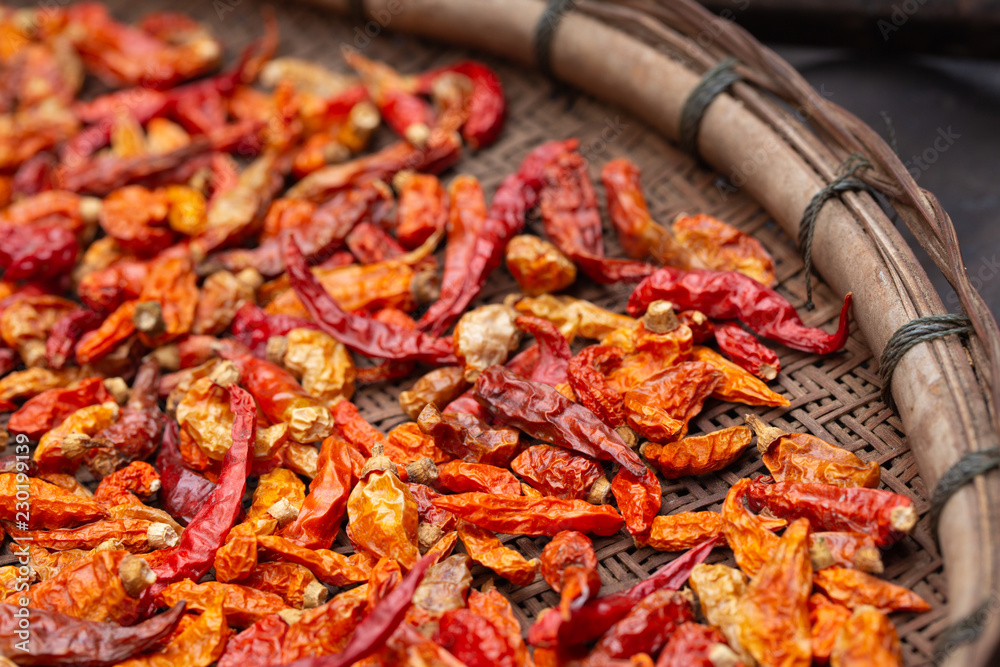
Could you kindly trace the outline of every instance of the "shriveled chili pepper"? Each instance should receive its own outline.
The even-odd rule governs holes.
[[[416,146],[423,146],[428,140],[431,128],[434,123],[433,111],[428,103],[412,92],[412,85],[389,65],[363,57],[359,51],[344,49],[343,56],[348,65],[355,69],[362,78],[371,97],[385,121],[397,134]]]
[[[433,556],[426,556],[416,562],[397,587],[380,601],[356,627],[350,639],[338,655],[326,657],[307,658],[291,663],[292,667],[347,667],[376,651],[392,634],[402,621],[418,586],[427,570],[433,562]]]
[[[466,380],[473,382],[480,372],[490,366],[504,363],[511,352],[517,349],[521,342],[522,332],[514,323],[517,315],[513,308],[499,304],[490,304],[469,311],[461,317],[456,325],[453,337],[454,352],[464,367]]]
[[[229,328],[238,309],[245,303],[255,301],[255,289],[262,281],[261,275],[252,269],[246,269],[236,274],[224,270],[213,273],[206,278],[201,287],[191,329],[193,333],[206,335],[222,333]]]
[[[452,457],[475,463],[479,463],[497,466],[507,466],[520,451],[520,434],[513,428],[490,428],[474,415],[461,413],[442,415],[433,404],[428,404],[418,416],[418,424],[421,431],[432,436],[437,447]]]
[[[318,329],[315,324],[304,318],[281,314],[269,314],[253,303],[245,303],[236,311],[231,326],[231,332],[236,339],[245,345],[258,357],[266,358],[266,344],[271,337],[282,336],[297,328]]]
[[[411,419],[416,419],[427,404],[432,403],[438,406],[445,406],[458,397],[468,388],[469,384],[464,377],[464,369],[458,366],[447,366],[432,370],[417,380],[411,388],[401,393],[399,397],[400,406]]]
[[[669,300],[682,309],[697,309],[713,319],[724,320],[738,319],[759,335],[798,350],[820,354],[828,354],[843,348],[848,336],[848,317],[852,296],[847,294],[842,308],[837,332],[830,334],[822,330],[805,326],[791,304],[776,292],[739,273],[695,269],[688,271],[665,266],[642,282],[635,290],[629,300],[628,311],[634,316],[640,315],[651,302],[658,300]]]
[[[554,245],[533,235],[516,235],[508,242],[505,252],[505,265],[518,284],[522,292],[530,296],[537,296],[562,290],[575,282],[577,272],[576,265]]]
[[[786,406],[791,403],[787,398],[769,389],[763,382],[736,364],[728,360],[709,348],[696,344],[691,351],[691,360],[704,362],[710,364],[723,374],[722,380],[713,391],[713,397],[726,401],[744,403],[750,405],[777,406]]]
[[[568,368],[568,380],[580,403],[600,418],[606,424],[616,429],[625,426],[624,400],[621,394],[609,386],[605,378],[605,373],[616,365],[624,357],[624,352],[621,348],[601,345],[594,345],[584,349],[570,361]]]
[[[654,518],[659,512],[662,500],[662,489],[654,473],[646,468],[643,475],[634,475],[627,469],[622,469],[616,474],[612,484],[612,490],[629,532],[634,536],[643,536],[650,530]]]
[[[502,544],[495,534],[488,530],[468,522],[459,520],[457,528],[459,537],[472,559],[519,586],[526,586],[534,580],[540,566],[538,559],[527,560],[517,551]]]
[[[642,474],[645,468],[638,456],[625,443],[620,437],[586,408],[570,401],[554,389],[544,384],[524,380],[503,367],[495,366],[482,371],[476,383],[476,399],[502,421],[530,435],[576,452],[605,460],[615,460],[634,474]]]
[[[642,599],[659,590],[678,590],[688,578],[693,568],[707,558],[715,544],[716,540],[709,540],[660,568],[649,577],[626,590],[592,599],[573,612],[570,619],[564,620],[557,610],[548,610],[542,613],[529,630],[528,641],[531,645],[544,647],[559,644],[565,646],[584,644],[598,638],[627,614]]]
[[[478,491],[502,495],[521,495],[519,482],[508,470],[487,464],[473,463],[462,461],[451,461],[438,466],[438,476],[437,484],[441,487],[454,493],[460,493],[472,491]]]
[[[614,625],[604,634],[588,657],[586,663],[597,665],[610,658],[627,658],[639,653],[647,653],[655,655],[661,650],[670,636],[680,624],[694,620],[691,595],[672,590],[658,590],[645,597],[625,616]]]
[[[930,605],[914,592],[892,583],[855,569],[838,567],[834,566],[817,571],[814,575],[813,585],[831,599],[853,610],[863,606],[872,606],[886,613],[897,611],[909,611],[922,612],[931,610]]]
[[[147,358],[140,364],[128,399],[115,422],[94,435],[93,440],[97,447],[88,449],[84,455],[84,461],[95,475],[104,476],[132,461],[146,459],[154,452],[164,428],[165,417],[158,404],[159,364],[152,358]]]
[[[566,394],[565,387],[569,381],[568,368],[572,355],[568,342],[554,325],[545,320],[528,315],[520,315],[515,320],[515,324],[521,329],[535,337],[539,351],[538,360],[530,374],[526,376],[529,380],[546,384],[560,389],[561,393]]]
[[[663,373],[670,373],[670,368],[686,361],[691,351],[692,333],[687,327],[679,324],[668,302],[660,302],[651,306],[645,318],[657,331],[650,330],[643,322],[636,323],[629,328],[613,332],[603,338],[602,345],[615,345],[629,352],[616,366],[612,367],[606,377],[609,387],[623,394]],[[666,322],[653,324],[661,315]],[[655,317],[649,314],[655,312]]]
[[[814,570],[818,570],[834,565],[853,568],[873,574],[881,574],[884,569],[880,550],[878,549],[872,536],[860,533],[848,532],[828,532],[814,532],[810,534],[810,549]]]
[[[19,665],[65,665],[79,667],[110,667],[153,648],[175,630],[185,609],[185,604],[180,602],[167,611],[131,627],[122,627],[116,624],[76,618],[63,613],[39,609],[31,610],[31,633],[27,651],[17,650],[19,617],[17,612],[22,608],[11,604],[0,604],[0,652],[4,655],[17,655]]]
[[[138,301],[129,299],[116,308],[102,323],[99,327],[84,334],[77,345],[75,354],[78,364],[84,364],[97,361],[108,355],[117,347],[135,334],[136,328],[133,319]]]
[[[422,432],[416,422],[406,422],[391,430],[386,437],[384,450],[387,457],[398,465],[405,465],[423,458],[428,458],[437,465],[453,458],[435,445],[433,437]]]
[[[23,531],[11,528],[8,531],[13,539],[28,542],[46,548],[58,550],[69,549],[92,549],[109,539],[115,539],[120,543],[121,548],[133,553],[141,553],[177,545],[177,534],[169,524],[138,519],[109,519],[92,523],[73,529],[58,529],[46,531]]]
[[[742,645],[740,624],[741,620],[739,605],[748,585],[748,577],[738,569],[721,564],[706,564],[702,563],[692,569],[689,581],[692,589],[698,597],[702,613],[709,625],[723,635],[731,648],[736,652],[743,663],[749,665],[755,663],[755,659]]]
[[[222,546],[226,535],[237,521],[251,463],[251,449],[256,429],[256,406],[251,396],[245,391],[236,386],[231,386],[229,390],[235,419],[233,429],[233,443],[226,454],[216,487],[208,498],[206,503],[191,520],[181,537],[180,544],[170,550],[169,555],[160,561],[154,569],[159,579],[149,590],[148,599],[152,599],[169,584],[184,579],[197,580],[212,567],[216,551]]]
[[[652,520],[648,535],[640,537],[638,542],[661,551],[680,551],[693,548],[707,540],[721,535],[723,522],[721,514],[708,511],[698,511],[655,516]]]
[[[830,655],[830,663],[832,667],[854,667],[864,665],[877,665],[881,667],[896,667],[903,664],[902,652],[899,638],[893,623],[880,611],[871,607],[862,607],[855,610],[844,623],[836,637]]]
[[[107,511],[95,501],[77,496],[55,485],[34,477],[29,477],[22,472],[0,473],[0,518],[6,521],[25,521],[30,529],[52,529],[72,526],[108,517]],[[19,488],[26,486],[30,497],[30,511],[26,511],[23,500],[18,507],[17,495]]]
[[[917,521],[917,514],[912,501],[907,497],[888,491],[863,487],[845,488],[825,484],[789,481],[766,485],[757,481],[748,487],[746,496],[750,507],[756,511],[766,506],[775,516],[790,520],[801,517],[809,519],[815,530],[860,532],[871,535],[879,548],[891,545],[911,532]]]
[[[189,616],[190,622],[182,623],[166,644],[155,651],[144,654],[119,664],[123,667],[157,667],[164,664],[180,666],[188,666],[212,664],[222,653],[231,633],[223,611],[222,599],[221,595],[212,600],[206,600],[205,611],[197,616]]]
[[[20,294],[3,308],[0,314],[0,337],[7,346],[16,350],[27,367],[44,365],[46,344],[45,339],[51,335],[51,331],[58,319],[75,307],[71,302],[60,297],[45,294],[36,296]]]
[[[73,351],[80,338],[86,333],[98,327],[103,320],[99,314],[86,308],[79,308],[63,315],[53,326],[46,342],[45,354],[47,365],[54,369],[61,369],[73,355]]]
[[[812,660],[808,600],[811,592],[812,574],[807,542],[809,521],[799,520],[790,525],[770,557],[753,578],[740,600],[738,609],[741,644],[759,663],[809,666]]]
[[[398,193],[396,238],[403,247],[410,249],[418,247],[437,232],[445,228],[448,221],[448,197],[439,180],[433,175],[404,171],[396,175],[393,184]]]
[[[741,479],[730,488],[721,510],[723,532],[741,570],[754,576],[769,558],[776,547],[779,538],[775,536],[761,518],[751,513],[743,503],[753,483],[750,479]]]
[[[187,580],[173,583],[165,588],[158,596],[158,600],[167,606],[171,606],[182,600],[187,602],[189,608],[195,611],[203,611],[219,597],[222,597],[223,612],[229,625],[233,627],[242,628],[248,627],[266,616],[283,610],[287,608],[283,600],[276,595],[238,584],[214,582],[196,583]]]
[[[454,363],[455,359],[450,341],[429,336],[418,331],[409,331],[375,320],[343,311],[323,288],[309,270],[294,240],[290,238],[286,245],[286,261],[293,286],[312,316],[323,330],[353,351],[379,358],[420,361],[443,364]]]
[[[461,608],[445,612],[439,621],[437,630],[434,636],[435,642],[441,645],[468,667],[485,667],[489,665],[497,665],[512,666],[525,663],[516,661],[515,650],[499,628],[486,617],[468,608]]]
[[[258,546],[265,551],[265,556],[279,558],[284,561],[304,566],[308,569],[321,581],[340,586],[367,580],[376,561],[368,553],[359,553],[349,557],[330,550],[303,547],[288,539],[277,535],[259,535],[257,538]]]
[[[722,379],[722,374],[711,365],[700,362],[684,362],[667,369],[624,393],[624,407],[627,423],[637,432],[655,442],[669,442],[686,434],[689,420],[700,412],[703,404]]]
[[[290,623],[281,648],[281,664],[287,664],[304,656],[335,655],[345,646],[352,632],[363,617],[367,604],[367,584],[337,595],[325,604],[305,612],[297,620],[293,617],[285,616]]]
[[[494,532],[525,535],[552,535],[563,530],[578,530],[603,535],[615,534],[623,524],[621,516],[609,505],[592,505],[584,501],[559,499],[548,497],[532,498],[521,496],[497,496],[477,491],[434,498],[434,504],[458,517]]]
[[[544,319],[556,325],[565,338],[571,341],[577,336],[599,340],[614,332],[624,329],[630,330],[636,326],[636,320],[628,316],[607,310],[587,301],[566,296],[541,295],[537,297],[529,297],[518,300],[513,306],[520,312]]]
[[[762,459],[776,481],[790,481],[813,482],[846,487],[861,487],[876,488],[880,480],[880,467],[876,461],[865,463],[853,453],[829,443],[808,433],[789,433],[768,425],[755,415],[747,414],[744,419],[757,435],[757,446],[762,455]]]
[[[749,235],[722,221],[704,214],[694,215],[682,215],[674,220],[671,227],[674,235],[680,243],[684,245],[700,258],[707,268],[718,270],[727,270],[738,271],[767,286],[775,285],[774,260],[758,240]]]
[[[812,653],[814,661],[824,662],[828,661],[838,634],[843,626],[851,616],[851,610],[844,606],[831,600],[821,593],[813,593],[810,597],[808,603],[811,634]]]
[[[179,451],[179,428],[175,420],[169,420],[164,429],[162,444],[155,464],[161,475],[161,488],[159,497],[162,504],[171,514],[187,523],[191,522],[215,491],[216,484],[185,467]]]
[[[462,61],[420,74],[417,80],[417,90],[425,94],[432,92],[435,83],[450,73],[456,73],[468,77],[472,84],[472,90],[468,105],[468,117],[462,127],[462,135],[471,148],[477,150],[493,145],[503,127],[506,105],[502,85],[496,73],[483,64],[475,61]]]
[[[686,622],[679,625],[667,641],[656,663],[656,667],[715,667],[719,665],[738,665],[739,657],[727,646],[725,637],[715,629],[692,622]]]
[[[550,141],[533,150],[524,160],[516,173],[507,177],[497,189],[485,220],[477,215],[475,227],[467,232],[453,254],[446,255],[445,274],[442,284],[441,298],[430,307],[418,323],[421,329],[440,336],[460,316],[479,293],[488,277],[503,260],[503,250],[507,242],[524,227],[526,213],[536,205],[541,190],[544,166],[576,146],[575,139],[563,142]],[[456,186],[452,183],[452,210],[465,208],[456,195]],[[453,214],[449,227],[453,226],[455,219]]]
[[[266,667],[272,664],[278,664],[281,660],[281,648],[288,626],[277,613],[264,617],[228,641],[224,650],[217,663],[217,667]]]
[[[241,585],[275,594],[284,600],[286,604],[297,609],[309,609],[324,603],[329,595],[325,586],[319,582],[309,569],[299,564],[283,562],[269,562],[257,564],[248,576],[240,580]]]
[[[43,435],[33,455],[40,468],[52,470],[63,467],[74,470],[87,450],[91,438],[99,432],[115,422],[119,416],[119,406],[114,401],[110,401],[81,408],[67,416],[60,424]]]
[[[723,354],[742,368],[767,381],[773,380],[780,372],[781,368],[780,361],[776,353],[761,342],[752,334],[743,329],[739,324],[729,321],[715,322],[714,329],[714,336],[720,350]]]
[[[325,439],[321,447],[317,474],[310,483],[309,492],[296,519],[282,530],[282,535],[296,543],[311,548],[329,549],[333,543],[345,513],[354,478],[348,443],[338,436],[332,435]]]
[[[704,435],[684,438],[668,444],[648,443],[642,447],[641,453],[665,478],[670,479],[691,475],[700,475],[718,471],[729,466],[740,458],[752,440],[752,432],[746,426],[734,426]]]
[[[398,258],[406,254],[406,250],[391,235],[382,228],[370,222],[364,221],[355,226],[346,237],[345,242],[348,249],[362,264],[370,264]]]
[[[30,399],[11,415],[7,428],[12,434],[23,434],[31,440],[37,440],[48,431],[57,426],[67,417],[78,409],[91,405],[113,401],[113,397],[105,387],[104,381],[100,378],[87,378],[71,388],[53,388]]]
[[[714,338],[714,325],[708,317],[699,311],[695,310],[685,310],[676,313],[678,319],[681,323],[686,325],[691,329],[693,341],[696,345],[700,345]]]
[[[30,606],[50,611],[64,613],[86,620],[118,623],[122,625],[130,625],[138,619],[141,609],[140,597],[156,579],[150,568],[144,560],[125,551],[95,551],[69,564],[53,577],[30,588],[27,594]]]
[[[541,573],[545,580],[555,592],[560,593],[560,612],[564,620],[569,620],[571,612],[578,609],[589,600],[597,597],[602,583],[597,570],[598,561],[590,539],[582,533],[575,531],[561,531],[545,546],[540,557]]]
[[[564,449],[545,445],[534,445],[518,455],[511,464],[511,469],[515,472],[534,488],[546,495],[568,500],[577,499],[585,499],[595,504],[603,504],[608,500],[611,490],[602,466],[596,461],[590,458],[574,454]]]
[[[667,229],[653,221],[641,189],[639,170],[635,164],[623,158],[606,162],[600,174],[607,194],[609,214],[625,253],[633,259],[643,259],[649,255],[662,264],[684,268],[701,267],[702,263],[687,247],[677,241]]]

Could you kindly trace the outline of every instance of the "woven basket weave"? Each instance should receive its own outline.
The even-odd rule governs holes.
[[[785,202],[783,190],[730,162],[706,116],[700,151],[719,171],[682,152],[661,136],[676,137],[671,118],[683,97],[656,108],[640,104],[646,91],[635,80],[658,86],[654,60],[628,62],[616,83],[592,74],[586,52],[600,58],[604,42],[586,43],[587,37],[608,35],[615,24],[638,52],[654,43],[655,54],[691,71],[693,80],[723,57],[734,55],[745,65],[739,70],[752,85],[738,84],[732,94],[775,131],[785,149],[791,147],[821,180],[833,178],[838,163],[859,149],[877,166],[864,177],[892,199],[908,224],[937,209],[888,164],[892,158],[873,150],[876,135],[833,107],[818,106],[815,93],[783,63],[729,23],[716,21],[689,2],[570,2],[552,44],[552,67],[561,78],[632,108],[633,114],[487,54],[439,45],[443,42],[470,43],[525,63],[534,61],[532,38],[544,4],[536,0],[422,0],[364,3],[370,17],[337,18],[330,10],[349,14],[346,0],[324,0],[322,10],[293,5],[278,7],[282,54],[305,57],[342,71],[340,45],[351,45],[408,73],[471,56],[484,60],[499,71],[509,100],[508,126],[497,144],[484,152],[465,155],[456,170],[480,177],[488,193],[542,140],[578,136],[595,180],[604,161],[626,156],[641,166],[645,191],[655,218],[666,222],[682,211],[710,213],[759,238],[775,258],[780,292],[796,305],[805,303],[805,275],[788,223],[801,217],[802,201]],[[855,323],[846,351],[824,358],[780,348],[783,370],[772,387],[790,398],[792,406],[761,414],[784,430],[811,432],[880,464],[885,487],[913,498],[922,518],[913,534],[885,554],[885,577],[916,591],[934,606],[928,614],[894,616],[908,664],[987,665],[998,635],[995,603],[979,639],[970,645],[955,644],[935,656],[935,638],[976,606],[997,580],[998,558],[987,535],[997,535],[996,472],[979,480],[956,498],[945,513],[947,568],[926,520],[934,482],[963,452],[940,447],[931,451],[930,433],[904,434],[904,420],[881,401],[878,363],[864,332],[882,348],[888,333],[873,320]],[[927,363],[928,354],[945,369],[951,399],[969,407],[941,418],[966,434],[966,446],[972,451],[995,444],[996,427],[987,414],[990,385],[981,388],[967,368],[955,376],[954,359],[967,353],[955,337],[913,350],[911,363]],[[903,244],[870,196],[847,195],[835,214],[850,210],[879,242],[866,250],[893,265],[896,288],[908,292],[915,309],[912,316],[944,311],[918,265],[891,249]],[[209,24],[233,53],[261,32],[259,7],[237,0],[111,3],[115,16],[130,20],[156,8],[185,12]],[[719,474],[663,482],[663,513],[718,508],[732,482],[764,469],[754,451]],[[625,532],[595,541],[606,591],[628,586],[676,556],[636,546]],[[945,238],[931,254],[945,266],[981,336],[970,352],[987,384],[997,343],[995,323],[964,285],[947,234],[923,232],[919,239]],[[837,291],[816,280],[814,311],[800,311],[807,325],[824,326],[836,320],[850,267],[838,262],[819,228],[814,252],[817,266]],[[364,415],[384,432],[407,419],[396,402],[403,385],[366,387],[355,398]],[[511,599],[524,627],[558,598],[542,580],[521,589],[499,581],[499,589]],[[692,435],[741,423],[746,408],[714,403],[692,425]],[[582,284],[573,293],[615,310],[623,310],[629,290]],[[478,303],[495,302],[518,287],[502,269],[491,278]],[[896,399],[913,424],[922,425],[912,392],[896,383]],[[547,540],[513,536],[506,540],[529,557],[537,556]],[[919,374],[904,362],[897,373],[914,385]],[[399,35],[396,30],[434,36],[434,44]],[[609,229],[605,232],[610,256],[622,255]],[[922,410],[954,412],[944,399]],[[959,514],[981,532],[953,527]],[[820,129],[814,134],[801,128],[803,115]],[[794,114],[760,88],[789,100]],[[772,155],[764,154],[753,171],[767,169]],[[740,191],[719,173],[747,182]],[[719,550],[711,560],[732,560],[727,550]],[[475,586],[492,575],[478,567]],[[964,562],[950,554],[970,554],[976,556]],[[350,549],[342,533],[337,548]],[[911,442],[929,449],[914,453]],[[855,294],[860,303],[873,295]],[[824,212],[818,225],[830,224]]]

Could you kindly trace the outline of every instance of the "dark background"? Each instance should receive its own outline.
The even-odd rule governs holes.
[[[1000,2],[967,1],[960,6],[947,0],[838,0],[703,0],[711,9],[743,26],[796,67],[815,88],[823,90],[830,100],[854,113],[888,139],[890,134],[884,115],[890,119],[900,157],[915,176],[918,184],[937,195],[956,226],[968,272],[996,316],[1000,314]],[[956,295],[925,254],[917,252],[949,310],[958,311]],[[903,233],[915,248],[911,234]]]

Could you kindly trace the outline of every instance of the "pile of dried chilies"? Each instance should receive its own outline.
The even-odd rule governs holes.
[[[837,352],[847,341],[848,294],[835,334],[807,326],[776,291],[773,261],[758,241],[708,215],[682,216],[669,229],[652,220],[634,164],[618,158],[600,171],[611,221],[628,258],[606,257],[596,190],[574,140],[551,141],[532,150],[489,199],[471,175],[438,180],[464,148],[485,149],[500,135],[506,104],[497,74],[471,60],[410,76],[349,51],[350,76],[295,58],[278,58],[275,20],[234,66],[219,72],[223,47],[204,26],[176,13],[154,13],[135,25],[120,24],[96,3],[0,11],[0,339],[0,398],[13,453],[0,459],[0,536],[18,561],[0,568],[0,653],[17,664],[224,667],[259,665],[655,665],[892,665],[900,662],[899,641],[886,613],[928,609],[918,595],[881,579],[881,551],[911,531],[917,518],[910,499],[878,488],[879,466],[809,434],[780,432],[750,413],[747,424],[689,436],[690,423],[710,400],[780,408],[790,402],[765,384],[780,372],[779,356],[757,336],[816,355]],[[753,437],[770,477],[736,481],[719,510],[661,515],[662,480],[717,472],[746,457]],[[614,536],[625,529],[639,546],[686,553],[629,589],[603,595],[592,536]],[[471,588],[473,562],[520,587],[542,578],[560,600],[523,631],[510,603],[493,585]],[[409,420],[383,435],[350,400],[363,386],[410,377],[422,373],[398,398]],[[562,294],[579,273],[598,283],[636,283],[625,316]],[[524,294],[471,308],[492,273],[505,263]],[[498,535],[551,536],[538,558],[526,558]],[[382,120],[400,139],[377,151],[364,153]],[[714,547],[731,548],[739,568],[704,563]],[[88,75],[118,90],[78,100]],[[536,210],[546,239],[525,233],[526,217]],[[27,613],[31,637],[19,637]]]

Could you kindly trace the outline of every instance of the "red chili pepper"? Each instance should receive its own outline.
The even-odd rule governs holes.
[[[243,344],[256,356],[260,358],[266,358],[266,347],[268,339],[274,336],[282,336],[294,329],[299,328],[318,329],[319,327],[312,321],[290,315],[280,314],[269,315],[257,305],[247,302],[237,310],[231,324],[231,332],[236,340]]]
[[[520,430],[531,436],[594,458],[615,461],[636,475],[644,474],[646,469],[638,455],[622,440],[621,436],[600,420],[588,409],[570,400],[548,385],[525,380],[501,366],[492,366],[481,373],[475,385],[477,400],[504,423]]]
[[[608,384],[604,373],[611,370],[624,356],[624,350],[616,346],[593,345],[585,348],[570,361],[568,368],[568,380],[580,403],[600,418],[604,423],[613,428],[625,426],[624,400],[622,395],[615,390]]]
[[[295,240],[289,236],[285,246],[286,263],[291,284],[299,297],[321,329],[353,351],[377,358],[418,361],[444,365],[457,363],[450,340],[432,337],[418,331],[410,331],[359,315],[345,312],[325,290],[309,269]]]
[[[641,653],[656,655],[679,625],[694,620],[691,596],[677,591],[659,590],[645,597],[602,637],[588,657],[588,661],[598,664],[598,659],[626,659]]]
[[[487,411],[475,398],[475,387],[473,386],[458,398],[449,403],[442,413],[447,414],[470,414],[484,421],[489,421],[493,418]],[[537,344],[533,344],[507,361],[505,367],[520,376],[530,378],[540,359],[541,347]]]
[[[431,128],[434,124],[434,113],[430,105],[413,92],[413,84],[388,65],[365,58],[358,51],[345,49],[343,56],[348,65],[355,69],[363,79],[370,96],[386,123],[400,136],[415,145],[421,146],[427,141]]]
[[[4,376],[14,369],[20,364],[21,360],[16,350],[9,348],[0,348],[0,376]]]
[[[528,640],[531,645],[544,647],[556,645],[570,646],[588,643],[598,638],[622,618],[645,597],[659,590],[678,590],[687,580],[692,569],[706,559],[716,544],[718,538],[713,538],[692,549],[627,590],[590,600],[572,613],[569,620],[564,620],[558,609],[550,609],[543,612],[529,629]]]
[[[81,193],[104,196],[126,185],[152,178],[176,169],[212,149],[212,143],[208,137],[196,137],[187,145],[163,154],[128,157],[98,157],[82,162],[75,166],[61,165],[54,174],[55,184],[60,189]]]
[[[848,335],[848,316],[853,295],[846,294],[837,331],[833,334],[804,325],[792,305],[775,291],[738,272],[694,269],[688,271],[665,266],[639,284],[629,299],[628,310],[631,315],[640,316],[652,302],[659,300],[671,301],[678,309],[697,309],[712,319],[723,320],[738,319],[759,335],[798,350],[820,354],[828,354],[844,348]]]
[[[40,152],[27,160],[20,165],[14,175],[11,188],[13,193],[24,196],[30,196],[52,189],[52,174],[58,163],[53,155],[48,152]],[[87,132],[87,130],[83,130],[67,142],[68,144]]]
[[[381,648],[403,620],[410,605],[414,594],[428,569],[437,559],[436,554],[428,554],[419,560],[396,587],[391,592],[381,599],[362,621],[357,625],[349,641],[337,655],[306,658],[292,662],[288,667],[347,667],[365,658]]]
[[[28,225],[8,225],[0,226],[0,268],[5,268],[4,279],[9,280],[23,280],[59,278],[70,273],[74,267],[79,250],[76,234],[63,223],[42,221]]]
[[[478,150],[492,145],[496,140],[503,127],[506,108],[506,104],[501,81],[494,71],[483,64],[475,61],[464,61],[423,73],[418,77],[417,90],[423,94],[431,94],[434,82],[441,76],[452,71],[461,74],[469,78],[473,85],[472,95],[469,104],[469,116],[462,128],[462,135],[471,148]]]
[[[407,252],[390,234],[380,227],[370,222],[361,222],[352,229],[345,239],[347,247],[361,264],[372,264],[400,257]]]
[[[170,584],[185,579],[199,580],[213,565],[216,552],[222,547],[230,530],[236,523],[242,510],[242,501],[250,471],[257,421],[257,408],[250,394],[236,385],[231,385],[229,389],[231,406],[234,416],[232,445],[226,453],[216,487],[183,532],[180,543],[157,561],[153,568],[158,580],[144,592],[152,610],[157,595]],[[165,486],[163,470],[161,468],[161,482]]]
[[[568,343],[561,333],[551,322],[529,315],[520,315],[515,320],[516,326],[535,337],[539,350],[538,360],[529,377],[531,381],[543,383],[555,387],[569,382],[567,372],[572,354]]]
[[[340,529],[354,478],[349,444],[335,434],[325,439],[321,447],[317,474],[310,483],[309,492],[296,519],[282,530],[281,534],[288,539],[311,549],[330,549]]]
[[[79,308],[64,315],[54,324],[46,342],[46,358],[49,368],[57,370],[63,368],[68,360],[72,357],[75,346],[81,337],[86,333],[99,327],[104,318],[94,311],[84,308]]]
[[[726,321],[715,323],[713,327],[716,341],[721,352],[732,361],[763,380],[773,380],[781,370],[780,361],[777,354],[762,343],[754,336],[735,323]]]
[[[886,547],[898,541],[913,530],[918,518],[911,499],[889,491],[862,487],[845,488],[821,483],[785,482],[766,484],[757,479],[749,486],[746,497],[749,507],[756,512],[766,507],[776,516],[790,521],[799,518],[807,518],[814,531],[839,531],[863,533],[872,536],[879,547]]]
[[[663,491],[655,474],[647,468],[642,475],[636,476],[627,469],[622,469],[614,477],[611,488],[630,534],[637,536],[642,536],[648,533],[661,507]]]
[[[187,523],[191,523],[200,510],[204,507],[215,490],[217,485],[187,468],[181,456],[179,446],[179,427],[176,421],[170,420],[165,427],[162,443],[156,462],[156,467],[160,474],[161,486],[159,498],[164,508],[172,515]]]
[[[55,388],[45,391],[30,399],[10,416],[7,429],[12,435],[23,434],[33,441],[37,441],[48,431],[57,426],[67,417],[80,408],[114,400],[113,396],[108,392],[101,378],[87,378],[71,388]]]
[[[470,248],[471,252],[454,255],[456,264],[446,257],[445,272],[452,266],[452,271],[465,276],[460,285],[443,281],[441,298],[431,306],[418,323],[419,328],[440,336],[467,308],[480,292],[489,276],[503,261],[503,252],[507,242],[523,228],[527,214],[537,203],[543,183],[544,167],[563,154],[574,149],[578,142],[574,140],[547,142],[532,151],[522,162],[518,171],[506,177],[495,192],[488,215]]]

